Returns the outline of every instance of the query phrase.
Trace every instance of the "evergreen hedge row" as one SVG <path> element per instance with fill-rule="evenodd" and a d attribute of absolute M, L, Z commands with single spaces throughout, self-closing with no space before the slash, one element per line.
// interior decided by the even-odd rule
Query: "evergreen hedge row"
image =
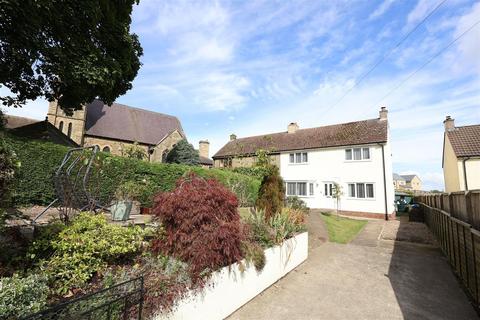
<path fill-rule="evenodd" d="M 97 197 L 105 204 L 113 199 L 115 191 L 119 185 L 127 181 L 134 181 L 138 183 L 138 190 L 140 194 L 140 200 L 144 205 L 149 206 L 154 195 L 161 191 L 169 191 L 174 188 L 177 180 L 189 172 L 193 172 L 202 177 L 216 179 L 236 193 L 241 205 L 254 205 L 261 182 L 255 178 L 237 173 L 218 169 L 207 169 L 200 167 L 175 164 L 151 163 L 144 161 L 113 156 L 109 154 L 100 153 L 100 165 L 93 172 L 91 178 L 91 188 Z M 12 147 L 21 162 L 21 166 L 16 172 L 12 193 L 14 205 L 18 206 L 39 205 L 46 205 L 56 198 L 52 177 L 56 169 L 60 164 L 69 148 L 48 142 L 20 138 L 9 135 L 5 135 L 6 143 Z"/>

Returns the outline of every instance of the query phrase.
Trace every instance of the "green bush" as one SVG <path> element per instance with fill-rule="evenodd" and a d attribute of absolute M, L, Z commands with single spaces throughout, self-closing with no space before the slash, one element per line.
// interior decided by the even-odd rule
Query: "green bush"
<path fill-rule="evenodd" d="M 261 209 L 265 211 L 265 216 L 267 220 L 271 219 L 273 216 L 280 212 L 283 207 L 285 199 L 285 185 L 283 180 L 280 174 L 278 167 L 274 166 L 268 166 L 267 168 L 269 171 L 268 175 L 264 176 L 259 190 L 259 194 L 255 204 L 257 208 Z"/>
<path fill-rule="evenodd" d="M 100 153 L 98 159 L 99 165 L 94 168 L 90 181 L 91 187 L 96 197 L 100 199 L 102 203 L 106 204 L 114 198 L 115 191 L 119 185 L 127 181 L 138 182 L 139 190 L 138 200 L 145 206 L 151 206 L 154 195 L 161 191 L 170 191 L 174 189 L 177 180 L 189 172 L 193 172 L 202 177 L 216 179 L 226 186 L 241 185 L 237 192 L 241 193 L 238 198 L 247 199 L 248 205 L 253 205 L 257 197 L 260 181 L 254 178 L 233 172 L 219 169 L 206 169 L 201 167 L 176 164 L 152 163 L 140 160 L 118 157 L 105 153 Z M 40 205 L 46 205 L 56 198 L 52 178 L 55 171 L 69 148 L 48 142 L 23 139 L 7 135 L 5 141 L 16 153 L 22 164 L 17 170 L 12 185 L 14 204 L 18 206 L 35 204 Z"/>
<path fill-rule="evenodd" d="M 16 319 L 39 311 L 45 307 L 49 290 L 45 276 L 35 274 L 23 278 L 17 275 L 7 278 L 0 278 L 0 319 Z"/>
<path fill-rule="evenodd" d="M 262 180 L 269 172 L 268 168 L 256 166 L 254 167 L 239 167 L 231 169 L 223 169 L 226 170 L 230 170 L 237 173 L 253 177 L 257 179 Z"/>
<path fill-rule="evenodd" d="M 11 146 L 6 143 L 4 137 L 4 133 L 0 131 L 0 231 L 4 227 L 5 221 L 8 217 L 5 210 L 9 205 L 11 201 L 11 196 L 12 184 L 14 181 L 14 175 L 20 164 L 14 151 Z M 0 122 L 2 121 L 0 113 Z"/>
<path fill-rule="evenodd" d="M 143 242 L 144 232 L 140 227 L 124 227 L 107 223 L 104 215 L 94 215 L 90 213 L 80 213 L 74 220 L 72 224 L 65 228 L 51 244 L 56 253 L 49 259 L 45 261 L 42 266 L 52 285 L 55 293 L 64 294 L 73 288 L 83 286 L 97 272 L 103 269 L 110 263 L 118 262 L 122 259 L 130 257 L 140 249 Z"/>
<path fill-rule="evenodd" d="M 308 213 L 309 209 L 304 201 L 297 196 L 289 196 L 285 198 L 286 207 L 293 209 L 296 209 L 301 210 Z"/>

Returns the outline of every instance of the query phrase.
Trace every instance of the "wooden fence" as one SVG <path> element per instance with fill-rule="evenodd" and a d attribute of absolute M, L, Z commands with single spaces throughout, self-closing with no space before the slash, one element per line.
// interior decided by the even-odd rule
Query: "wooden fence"
<path fill-rule="evenodd" d="M 448 259 L 453 269 L 464 285 L 474 300 L 478 307 L 480 303 L 480 233 L 478 230 L 480 223 L 480 190 L 466 192 L 445 194 L 425 195 L 417 197 L 417 201 L 421 203 L 425 214 L 425 221 L 437 239 L 443 252 Z"/>

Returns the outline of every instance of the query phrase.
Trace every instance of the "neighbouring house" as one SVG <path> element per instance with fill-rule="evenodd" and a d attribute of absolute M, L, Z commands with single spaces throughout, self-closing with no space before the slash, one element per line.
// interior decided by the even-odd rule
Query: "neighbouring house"
<path fill-rule="evenodd" d="M 169 152 L 177 142 L 185 138 L 180 121 L 173 116 L 114 103 L 110 107 L 99 100 L 95 100 L 91 103 L 86 105 L 83 109 L 75 111 L 71 116 L 66 115 L 56 102 L 50 102 L 47 116 L 50 123 L 81 146 L 98 145 L 102 151 L 122 156 L 126 147 L 135 144 L 145 151 L 149 161 L 156 162 L 163 162 Z"/>
<path fill-rule="evenodd" d="M 383 106 L 380 111 L 380 118 L 313 128 L 302 129 L 295 123 L 288 124 L 288 129 L 284 132 L 241 138 L 231 135 L 230 141 L 217 152 L 213 157 L 215 167 L 228 167 L 251 166 L 256 162 L 256 152 L 261 149 L 266 150 L 274 163 L 280 168 L 280 172 L 286 184 L 286 196 L 299 196 L 309 207 L 331 210 L 337 208 L 337 202 L 334 198 L 334 188 L 337 183 L 343 193 L 338 204 L 340 212 L 346 214 L 381 218 L 394 214 L 394 192 L 391 151 L 387 116 L 388 112 Z"/>
<path fill-rule="evenodd" d="M 445 188 L 446 192 L 466 191 L 474 189 L 480 189 L 480 124 L 456 127 L 454 120 L 448 115 L 443 123 L 445 128 L 444 137 L 442 165 L 444 174 Z"/>
<path fill-rule="evenodd" d="M 400 175 L 396 173 L 393 173 L 393 181 L 395 189 L 396 190 L 401 190 L 405 189 L 406 184 L 406 180 Z"/>
<path fill-rule="evenodd" d="M 409 190 L 416 191 L 420 191 L 422 186 L 422 182 L 420 178 L 416 175 L 415 174 L 411 175 L 401 175 L 402 179 L 403 177 L 406 183 L 404 188 Z"/>

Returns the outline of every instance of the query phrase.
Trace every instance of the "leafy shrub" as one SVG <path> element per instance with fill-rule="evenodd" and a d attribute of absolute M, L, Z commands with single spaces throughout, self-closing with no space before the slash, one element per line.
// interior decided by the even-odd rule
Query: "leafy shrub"
<path fill-rule="evenodd" d="M 186 139 L 182 139 L 176 144 L 168 154 L 166 160 L 167 163 L 173 163 L 191 165 L 199 165 L 199 153 Z"/>
<path fill-rule="evenodd" d="M 98 164 L 93 171 L 91 181 L 95 197 L 99 198 L 103 204 L 108 204 L 114 197 L 115 192 L 118 186 L 127 181 L 132 181 L 138 184 L 139 200 L 144 206 L 152 206 L 154 195 L 163 191 L 170 191 L 174 189 L 176 181 L 190 172 L 194 172 L 199 176 L 216 179 L 228 187 L 228 183 L 235 185 L 241 185 L 240 192 L 248 194 L 249 205 L 253 205 L 257 197 L 260 181 L 254 178 L 233 172 L 219 169 L 207 169 L 199 167 L 175 164 L 151 163 L 134 159 L 119 157 L 106 153 L 99 153 Z M 16 153 L 22 165 L 16 171 L 14 180 L 12 184 L 12 194 L 15 206 L 28 205 L 46 205 L 56 198 L 52 178 L 55 171 L 69 148 L 48 142 L 25 139 L 6 135 L 5 141 Z"/>
<path fill-rule="evenodd" d="M 308 212 L 309 209 L 306 204 L 303 200 L 296 196 L 289 196 L 285 198 L 286 206 L 286 207 L 294 209 L 302 210 L 303 211 Z"/>
<path fill-rule="evenodd" d="M 274 243 L 279 244 L 285 240 L 293 236 L 297 233 L 305 230 L 305 215 L 303 211 L 296 209 L 285 208 L 279 213 L 270 219 L 270 225 L 274 231 Z"/>
<path fill-rule="evenodd" d="M 70 226 L 66 227 L 52 243 L 55 254 L 45 262 L 43 267 L 56 293 L 64 294 L 73 288 L 81 287 L 97 272 L 106 267 L 105 265 L 127 258 L 140 250 L 143 239 L 143 230 L 139 227 L 123 227 L 116 225 L 108 224 L 104 215 L 95 215 L 85 212 L 78 215 Z"/>
<path fill-rule="evenodd" d="M 157 239 L 153 241 L 153 251 L 173 256 L 189 264 L 191 270 L 192 278 L 196 280 L 201 277 L 202 273 L 214 270 L 242 259 L 241 242 L 244 238 L 242 227 L 237 209 L 238 202 L 234 194 L 217 181 L 212 179 L 206 180 L 192 174 L 187 177 L 179 180 L 176 189 L 172 192 L 159 194 L 155 199 L 154 214 L 159 217 L 165 229 L 165 239 Z"/>
<path fill-rule="evenodd" d="M 268 175 L 263 178 L 260 188 L 258 198 L 256 202 L 256 207 L 265 210 L 265 218 L 268 220 L 276 214 L 281 211 L 284 203 L 285 197 L 285 187 L 284 182 L 280 175 L 278 167 L 274 166 L 270 166 Z"/>
<path fill-rule="evenodd" d="M 42 260 L 47 259 L 54 253 L 54 249 L 52 244 L 58 240 L 60 234 L 66 227 L 66 225 L 60 221 L 53 221 L 47 225 L 41 226 L 36 227 L 33 243 L 28 247 L 27 258 L 30 264 L 34 264 Z"/>
<path fill-rule="evenodd" d="M 262 247 L 267 248 L 273 246 L 274 242 L 274 231 L 269 224 L 266 218 L 263 210 L 256 210 L 248 217 L 244 221 L 248 227 L 247 232 L 250 242 L 257 243 Z"/>
<path fill-rule="evenodd" d="M 258 272 L 262 271 L 265 266 L 266 262 L 266 258 L 264 250 L 258 243 L 248 241 L 244 241 L 242 245 L 242 250 L 245 257 L 245 259 L 247 263 L 248 264 L 252 263 L 257 271 Z"/>
<path fill-rule="evenodd" d="M 17 275 L 7 278 L 0 278 L 0 319 L 16 319 L 39 311 L 46 306 L 48 293 L 49 289 L 47 285 L 47 280 L 45 276 L 33 274 L 23 278 Z"/>
<path fill-rule="evenodd" d="M 17 158 L 16 154 L 9 145 L 5 143 L 3 132 L 0 132 L 0 230 L 4 227 L 5 219 L 7 219 L 7 214 L 4 209 L 9 205 L 11 193 L 11 185 L 14 180 L 14 175 L 15 171 L 19 166 L 19 162 Z M 0 117 L 0 123 L 2 120 Z"/>
<path fill-rule="evenodd" d="M 269 173 L 269 169 L 264 167 L 254 166 L 256 167 L 237 167 L 232 169 L 228 168 L 223 169 L 226 170 L 230 170 L 237 173 L 253 177 L 260 180 L 261 181 Z"/>

